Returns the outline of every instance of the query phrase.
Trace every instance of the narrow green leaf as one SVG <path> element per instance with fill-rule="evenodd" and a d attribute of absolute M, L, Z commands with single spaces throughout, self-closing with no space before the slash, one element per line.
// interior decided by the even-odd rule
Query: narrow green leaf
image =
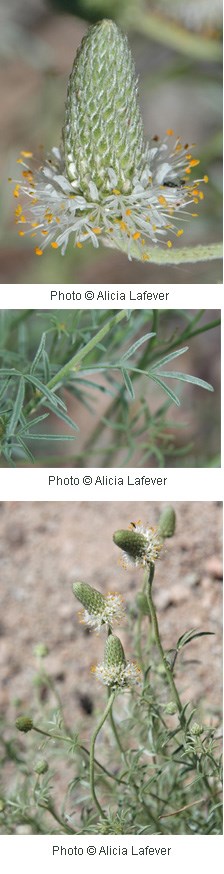
<path fill-rule="evenodd" d="M 154 364 L 152 366 L 149 370 L 153 370 L 159 368 L 164 364 L 169 362 L 183 354 L 187 351 L 188 351 L 189 347 L 187 346 L 186 346 L 167 355 L 162 358 Z"/>
<path fill-rule="evenodd" d="M 30 374 L 34 373 L 41 359 L 43 358 L 43 354 L 45 350 L 46 333 L 44 332 L 42 335 L 37 351 L 30 368 Z"/>
<path fill-rule="evenodd" d="M 121 371 L 125 384 L 128 394 L 131 400 L 134 400 L 135 396 L 134 390 L 130 377 L 126 369 L 121 368 Z"/>
<path fill-rule="evenodd" d="M 176 379 L 183 382 L 192 383 L 190 384 L 196 385 L 205 389 L 212 392 L 214 391 L 214 389 L 210 384 L 203 380 L 197 377 L 193 376 L 189 374 L 181 373 L 173 371 L 162 371 L 161 373 L 160 371 L 162 377 Z"/>
<path fill-rule="evenodd" d="M 12 414 L 7 426 L 7 437 L 11 436 L 14 432 L 18 423 L 23 405 L 24 401 L 25 391 L 25 382 L 23 377 L 21 377 L 18 387 L 17 395 L 14 404 Z"/>
<path fill-rule="evenodd" d="M 137 349 L 141 347 L 143 343 L 155 336 L 156 336 L 155 333 L 150 332 L 144 335 L 138 340 L 122 355 L 121 360 L 120 358 L 121 363 L 126 360 L 137 351 Z"/>
<path fill-rule="evenodd" d="M 153 376 L 150 372 L 150 377 L 154 382 L 160 386 L 172 401 L 178 406 L 180 406 L 180 402 L 179 398 L 175 394 L 161 379 L 153 374 Z"/>
<path fill-rule="evenodd" d="M 186 632 L 178 639 L 176 649 L 179 651 L 186 645 L 194 639 L 202 636 L 209 635 L 214 635 L 214 632 L 205 631 L 199 632 L 198 633 L 196 629 L 191 629 L 187 632 Z"/>
<path fill-rule="evenodd" d="M 55 407 L 49 402 L 45 404 L 47 408 L 51 410 L 54 414 L 55 415 L 67 424 L 74 430 L 79 432 L 79 428 L 78 426 L 63 410 L 59 409 L 55 410 Z"/>

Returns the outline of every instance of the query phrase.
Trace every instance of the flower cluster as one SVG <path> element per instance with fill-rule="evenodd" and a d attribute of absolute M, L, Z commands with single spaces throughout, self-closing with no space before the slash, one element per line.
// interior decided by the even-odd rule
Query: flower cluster
<path fill-rule="evenodd" d="M 131 566 L 144 568 L 155 562 L 159 557 L 163 543 L 161 535 L 156 529 L 151 526 L 143 526 L 140 520 L 136 523 L 130 523 L 130 527 L 126 530 L 119 530 L 114 533 L 113 538 L 116 545 L 123 550 L 121 561 L 123 567 L 127 568 Z"/>
<path fill-rule="evenodd" d="M 127 663 L 125 657 L 123 646 L 119 638 L 111 633 L 112 624 L 122 622 L 125 616 L 122 600 L 119 595 L 111 595 L 105 596 L 87 584 L 82 582 L 78 582 L 73 585 L 73 592 L 77 598 L 83 605 L 85 609 L 83 614 L 82 619 L 87 625 L 98 631 L 105 625 L 108 629 L 108 637 L 106 642 L 103 663 L 91 668 L 96 677 L 113 690 L 117 690 L 121 687 L 127 687 L 139 682 L 139 668 L 133 663 Z"/>
<path fill-rule="evenodd" d="M 61 148 L 53 148 L 50 156 L 39 164 L 30 151 L 22 151 L 18 163 L 22 165 L 22 178 L 16 182 L 14 193 L 16 200 L 15 217 L 21 237 L 28 233 L 35 239 L 35 253 L 40 256 L 48 245 L 64 254 L 71 236 L 75 247 L 81 248 L 89 240 L 97 249 L 99 242 L 126 251 L 130 260 L 133 252 L 144 261 L 151 257 L 144 249 L 146 243 L 164 243 L 168 248 L 172 247 L 172 237 L 181 237 L 184 231 L 178 223 L 184 211 L 189 214 L 189 204 L 197 204 L 205 196 L 199 187 L 201 181 L 208 182 L 207 175 L 202 180 L 190 181 L 191 170 L 200 163 L 191 153 L 188 144 L 182 145 L 179 139 L 173 138 L 173 131 L 168 129 L 163 142 L 156 135 L 149 144 L 144 142 L 143 125 L 137 100 L 137 86 L 132 59 L 127 40 L 113 21 L 103 20 L 89 29 L 76 56 L 69 81 Z M 197 215 L 194 205 L 190 212 L 192 218 Z"/>

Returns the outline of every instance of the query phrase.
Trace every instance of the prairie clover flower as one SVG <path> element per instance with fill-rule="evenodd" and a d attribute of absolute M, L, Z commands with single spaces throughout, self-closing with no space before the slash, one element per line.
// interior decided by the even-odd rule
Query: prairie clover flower
<path fill-rule="evenodd" d="M 134 248 L 137 257 L 147 260 L 151 257 L 143 252 L 146 243 L 164 243 L 169 249 L 172 245 L 171 236 L 179 237 L 184 233 L 179 223 L 182 213 L 192 202 L 198 204 L 204 195 L 199 189 L 199 180 L 190 183 L 190 172 L 200 161 L 192 158 L 188 144 L 182 146 L 179 139 L 173 139 L 173 131 L 168 129 L 162 142 L 156 135 L 149 144 L 144 142 L 143 125 L 137 100 L 137 87 L 134 67 L 127 40 L 113 22 L 105 19 L 90 28 L 77 53 L 69 80 L 61 147 L 52 149 L 51 155 L 39 165 L 31 153 L 22 151 L 18 163 L 23 166 L 22 180 L 15 183 L 14 195 L 17 201 L 15 215 L 21 237 L 27 233 L 36 238 L 35 253 L 40 256 L 48 245 L 64 254 L 71 235 L 74 245 L 81 249 L 88 240 L 95 248 L 101 243 L 126 251 L 130 260 Z M 197 215 L 193 206 L 192 216 Z"/>
<path fill-rule="evenodd" d="M 133 663 L 127 663 L 125 657 L 123 646 L 119 638 L 111 634 L 110 634 L 106 642 L 104 654 L 104 659 L 103 663 L 92 667 L 92 671 L 95 675 L 103 684 L 111 687 L 111 689 L 118 689 L 121 687 L 128 687 L 139 683 L 140 675 L 140 669 Z"/>
<path fill-rule="evenodd" d="M 78 582 L 73 585 L 73 592 L 76 597 L 82 604 L 85 609 L 82 613 L 81 621 L 93 629 L 99 631 L 104 624 L 109 628 L 124 621 L 125 615 L 122 599 L 120 595 L 111 593 L 105 596 L 86 583 Z"/>
<path fill-rule="evenodd" d="M 114 533 L 113 538 L 116 545 L 123 550 L 121 562 L 124 568 L 128 568 L 132 566 L 143 568 L 152 563 L 154 563 L 159 556 L 162 545 L 162 538 L 156 529 L 150 526 L 143 526 L 139 520 L 137 523 L 131 523 L 127 530 L 119 530 Z"/>

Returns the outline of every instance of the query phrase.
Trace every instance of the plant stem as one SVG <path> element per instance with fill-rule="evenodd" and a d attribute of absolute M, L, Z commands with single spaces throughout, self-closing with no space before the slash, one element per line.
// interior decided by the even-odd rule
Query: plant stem
<path fill-rule="evenodd" d="M 113 327 L 117 325 L 123 319 L 127 316 L 126 310 L 122 310 L 108 320 L 104 326 L 100 328 L 100 329 L 90 341 L 84 346 L 62 367 L 59 370 L 46 384 L 46 388 L 50 390 L 60 386 L 66 377 L 73 372 L 78 371 L 82 360 L 97 346 Z M 42 398 L 38 398 L 29 402 L 23 412 L 26 415 L 34 410 L 41 403 L 43 403 L 44 393 Z"/>
<path fill-rule="evenodd" d="M 167 661 L 161 640 L 160 635 L 157 617 L 156 610 L 152 596 L 152 585 L 154 574 L 154 564 L 151 563 L 149 572 L 147 569 L 145 576 L 145 592 L 150 612 L 154 636 L 155 641 L 163 664 L 167 680 L 171 690 L 173 697 L 178 709 L 181 727 L 184 729 L 186 725 L 186 721 L 183 712 L 183 708 L 181 702 L 175 683 L 171 669 Z"/>
<path fill-rule="evenodd" d="M 99 812 L 101 817 L 104 818 L 104 812 L 97 798 L 95 790 L 94 769 L 94 759 L 95 745 L 96 739 L 99 733 L 111 710 L 114 701 L 115 695 L 115 691 L 113 691 L 110 696 L 107 705 L 95 730 L 93 734 L 91 739 L 90 752 L 90 787 L 93 800 Z"/>
<path fill-rule="evenodd" d="M 33 725 L 33 730 L 34 730 L 50 739 L 57 740 L 61 740 L 71 744 L 73 740 L 72 737 L 56 734 L 52 734 L 48 732 L 41 729 L 35 725 Z M 107 776 L 111 779 L 123 784 L 127 786 L 126 781 L 120 779 L 110 772 L 106 767 L 101 764 L 97 758 L 95 758 L 95 765 L 101 769 L 105 774 Z M 77 743 L 77 749 L 79 749 L 86 754 L 89 759 L 90 755 L 89 751 L 84 745 Z"/>

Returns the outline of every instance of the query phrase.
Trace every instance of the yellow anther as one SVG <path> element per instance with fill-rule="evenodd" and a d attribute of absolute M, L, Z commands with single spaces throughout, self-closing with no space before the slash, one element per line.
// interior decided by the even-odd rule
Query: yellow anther
<path fill-rule="evenodd" d="M 37 256 L 41 256 L 43 255 L 43 251 L 38 247 L 36 247 L 35 252 L 35 253 Z"/>
<path fill-rule="evenodd" d="M 51 246 L 53 249 L 57 249 L 58 247 L 58 243 L 56 242 L 51 242 Z"/>

